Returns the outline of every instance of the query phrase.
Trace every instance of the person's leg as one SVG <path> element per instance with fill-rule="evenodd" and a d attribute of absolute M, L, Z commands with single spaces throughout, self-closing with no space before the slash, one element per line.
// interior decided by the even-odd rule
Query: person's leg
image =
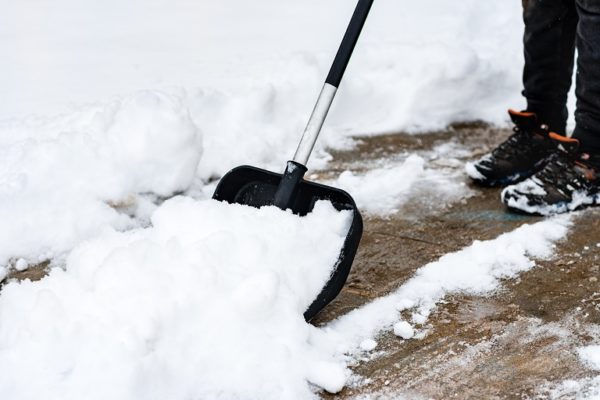
<path fill-rule="evenodd" d="M 600 0 L 574 0 L 579 18 L 577 29 L 578 67 L 576 94 L 577 92 L 576 129 L 572 138 L 551 134 L 549 136 L 559 144 L 544 168 L 529 178 L 515 185 L 509 186 L 502 191 L 502 200 L 509 208 L 535 214 L 548 214 L 572 211 L 582 207 L 600 205 Z"/>
<path fill-rule="evenodd" d="M 567 99 L 571 84 L 574 64 L 575 41 L 578 16 L 574 0 L 523 0 L 525 29 L 524 42 L 525 65 L 523 75 L 524 95 L 528 102 L 527 111 L 537 114 L 539 122 L 548 125 L 550 130 L 565 135 L 568 114 L 567 107 Z M 593 2 L 600 0 L 589 0 Z"/>
<path fill-rule="evenodd" d="M 577 108 L 575 113 L 576 125 L 573 137 L 579 139 L 584 150 L 593 153 L 600 154 L 600 0 L 577 0 L 577 8 L 579 15 L 579 24 L 577 30 L 578 67 L 576 87 L 577 101 Z"/>
<path fill-rule="evenodd" d="M 556 146 L 548 137 L 550 130 L 565 136 L 567 116 L 567 99 L 571 84 L 574 61 L 575 41 L 578 18 L 574 0 L 523 0 L 523 16 L 525 24 L 524 43 L 525 65 L 523 75 L 524 95 L 529 103 L 525 112 L 508 111 L 515 126 L 515 133 L 491 152 L 477 160 L 466 165 L 466 172 L 475 183 L 490 186 L 503 186 L 515 183 L 527 178 L 543 168 Z"/>

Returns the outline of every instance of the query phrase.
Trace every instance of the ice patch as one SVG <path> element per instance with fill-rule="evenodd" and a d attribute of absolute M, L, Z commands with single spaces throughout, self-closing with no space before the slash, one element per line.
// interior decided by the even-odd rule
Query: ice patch
<path fill-rule="evenodd" d="M 301 218 L 273 207 L 257 208 L 179 197 L 165 202 L 153 215 L 151 228 L 122 233 L 108 232 L 77 247 L 69 256 L 65 270 L 56 267 L 42 281 L 7 282 L 0 294 L 0 399 L 153 399 L 216 398 L 293 399 L 316 398 L 308 382 L 332 392 L 340 391 L 349 375 L 344 363 L 329 356 L 313 343 L 318 330 L 304 321 L 302 313 L 314 299 L 330 276 L 349 226 L 350 212 L 337 212 L 329 203 L 319 202 L 311 214 Z"/>

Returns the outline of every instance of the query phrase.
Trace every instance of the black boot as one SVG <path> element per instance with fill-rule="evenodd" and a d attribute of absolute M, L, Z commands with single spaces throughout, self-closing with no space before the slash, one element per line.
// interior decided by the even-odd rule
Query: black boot
<path fill-rule="evenodd" d="M 515 183 L 527 178 L 543 168 L 548 157 L 556 147 L 553 141 L 549 139 L 547 126 L 541 124 L 534 113 L 509 110 L 509 114 L 514 124 L 514 134 L 492 151 L 477 161 L 466 165 L 466 172 L 476 183 L 486 186 L 504 186 Z"/>
<path fill-rule="evenodd" d="M 509 209 L 536 215 L 548 215 L 562 213 L 589 206 L 600 204 L 600 154 L 593 155 L 580 150 L 578 140 L 550 133 L 550 138 L 560 145 L 549 158 L 544 168 L 528 179 L 504 189 L 501 196 L 502 200 Z"/>

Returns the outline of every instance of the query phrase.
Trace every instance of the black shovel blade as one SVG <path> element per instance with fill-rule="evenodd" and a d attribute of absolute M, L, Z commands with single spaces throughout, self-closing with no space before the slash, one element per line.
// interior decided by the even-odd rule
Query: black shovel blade
<path fill-rule="evenodd" d="M 363 227 L 362 218 L 352 197 L 344 191 L 336 188 L 303 180 L 299 185 L 298 191 L 291 207 L 292 212 L 298 215 L 303 216 L 311 212 L 316 202 L 320 200 L 330 201 L 337 210 L 350 210 L 353 214 L 353 219 L 331 277 L 321 292 L 304 313 L 305 320 L 309 321 L 338 295 L 342 289 L 348 277 L 362 235 Z M 260 207 L 273 204 L 273 197 L 283 175 L 265 170 L 249 166 L 240 166 L 230 171 L 220 180 L 212 199 L 256 207 Z"/>

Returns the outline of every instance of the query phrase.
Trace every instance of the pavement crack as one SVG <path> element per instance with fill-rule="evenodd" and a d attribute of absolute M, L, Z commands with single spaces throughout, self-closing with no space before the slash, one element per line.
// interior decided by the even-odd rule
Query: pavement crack
<path fill-rule="evenodd" d="M 445 244 L 437 242 L 430 241 L 405 235 L 400 235 L 383 232 L 371 232 L 372 234 L 384 236 L 391 237 L 403 240 L 408 240 L 426 244 L 438 246 L 447 247 Z"/>

